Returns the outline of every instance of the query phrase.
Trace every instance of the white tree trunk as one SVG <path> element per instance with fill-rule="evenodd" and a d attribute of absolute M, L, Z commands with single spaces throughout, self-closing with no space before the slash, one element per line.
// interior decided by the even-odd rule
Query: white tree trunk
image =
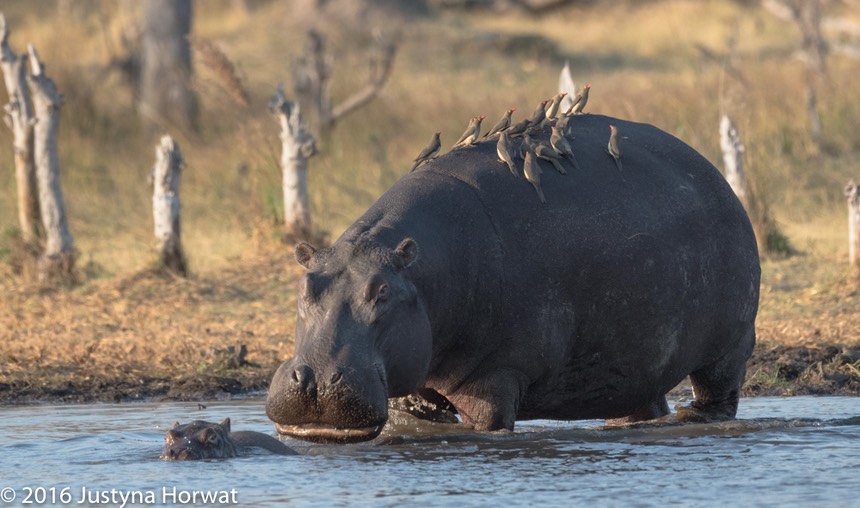
<path fill-rule="evenodd" d="M 33 157 L 33 112 L 30 101 L 26 77 L 26 68 L 27 56 L 23 54 L 19 56 L 12 51 L 8 43 L 9 32 L 4 15 L 0 14 L 0 62 L 9 99 L 9 103 L 4 108 L 5 113 L 4 120 L 13 133 L 14 159 L 18 197 L 18 213 L 22 240 L 28 244 L 35 244 L 42 235 L 40 225 L 41 221 L 37 188 L 36 172 Z"/>
<path fill-rule="evenodd" d="M 73 239 L 68 225 L 60 180 L 60 169 L 58 157 L 57 139 L 59 123 L 59 111 L 62 104 L 62 99 L 53 81 L 44 74 L 44 70 L 33 45 L 28 45 L 31 68 L 29 81 L 36 121 L 34 127 L 34 156 L 39 192 L 39 199 L 42 221 L 46 236 L 46 243 L 41 264 L 40 276 L 44 279 L 56 275 L 63 277 L 72 274 L 74 262 L 74 250 Z"/>
<path fill-rule="evenodd" d="M 848 232 L 849 254 L 849 263 L 860 270 L 860 191 L 858 191 L 858 186 L 854 179 L 851 179 L 845 187 L 845 192 L 848 202 Z"/>
<path fill-rule="evenodd" d="M 183 160 L 178 146 L 170 136 L 166 135 L 161 138 L 160 144 L 156 146 L 156 161 L 153 171 L 153 208 L 154 230 L 160 259 L 161 267 L 184 277 L 187 273 L 187 267 L 181 244 L 180 217 L 180 203 L 179 190 Z"/>
<path fill-rule="evenodd" d="M 722 115 L 720 123 L 720 141 L 723 157 L 725 172 L 725 178 L 744 206 L 747 207 L 747 195 L 746 191 L 747 187 L 743 166 L 743 154 L 745 149 L 740 139 L 739 133 L 733 121 L 726 115 Z"/>
<path fill-rule="evenodd" d="M 558 89 L 559 93 L 566 92 L 567 94 L 561 101 L 559 109 L 561 111 L 568 111 L 573 104 L 573 99 L 577 93 L 570 69 L 569 61 L 566 62 L 559 76 L 559 87 Z"/>
<path fill-rule="evenodd" d="M 281 167 L 283 175 L 284 215 L 286 233 L 295 237 L 307 237 L 311 231 L 311 223 L 307 182 L 308 159 L 316 153 L 315 139 L 308 131 L 297 102 L 284 100 L 283 87 L 279 87 L 272 99 L 270 109 L 277 119 L 281 128 L 280 136 L 282 143 Z"/>

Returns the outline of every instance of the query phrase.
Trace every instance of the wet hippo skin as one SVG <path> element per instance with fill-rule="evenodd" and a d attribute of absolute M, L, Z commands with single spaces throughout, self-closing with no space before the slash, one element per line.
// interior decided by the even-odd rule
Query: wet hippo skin
<path fill-rule="evenodd" d="M 266 411 L 280 433 L 314 441 L 351 442 L 375 438 L 387 420 L 387 399 L 421 392 L 434 394 L 450 403 L 465 423 L 479 430 L 513 429 L 516 419 L 605 419 L 630 423 L 668 414 L 665 394 L 689 374 L 696 397 L 683 414 L 714 420 L 734 418 L 747 360 L 754 346 L 760 270 L 755 237 L 744 209 L 719 172 L 691 147 L 653 126 L 588 114 L 569 118 L 569 138 L 578 166 L 567 163 L 565 175 L 545 165 L 541 182 L 546 204 L 541 203 L 532 185 L 522 177 L 522 161 L 516 161 L 518 176 L 498 159 L 494 140 L 442 155 L 401 178 L 330 247 L 318 250 L 304 242 L 296 247 L 296 258 L 308 271 L 299 284 L 295 355 L 277 370 L 270 385 Z M 606 150 L 611 124 L 617 127 L 623 174 Z M 549 125 L 534 140 L 547 142 Z"/>

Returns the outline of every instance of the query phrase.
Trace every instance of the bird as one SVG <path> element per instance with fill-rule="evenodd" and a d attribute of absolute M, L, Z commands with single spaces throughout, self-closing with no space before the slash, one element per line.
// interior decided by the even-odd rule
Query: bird
<path fill-rule="evenodd" d="M 533 150 L 538 158 L 549 161 L 559 173 L 566 174 L 566 171 L 560 162 L 559 155 L 553 148 L 542 141 L 536 141 L 527 134 L 524 140 L 526 145 Z"/>
<path fill-rule="evenodd" d="M 482 115 L 480 116 L 471 117 L 468 127 L 460 138 L 452 147 L 452 149 L 468 145 L 470 146 L 475 144 L 480 134 L 481 122 L 486 117 Z"/>
<path fill-rule="evenodd" d="M 502 131 L 499 135 L 499 139 L 497 143 L 497 153 L 500 161 L 506 163 L 511 173 L 514 177 L 518 177 L 511 152 L 510 141 L 507 131 Z"/>
<path fill-rule="evenodd" d="M 550 146 L 542 142 L 539 142 L 532 147 L 538 158 L 549 161 L 559 173 L 566 174 L 566 171 L 560 162 L 559 154 Z"/>
<path fill-rule="evenodd" d="M 561 101 L 567 94 L 566 92 L 562 92 L 555 95 L 551 100 L 550 104 L 546 107 L 545 113 L 546 119 L 551 120 L 555 119 L 559 109 Z"/>
<path fill-rule="evenodd" d="M 587 103 L 591 86 L 590 84 L 585 84 L 582 88 L 578 94 L 574 97 L 572 106 L 570 108 L 565 114 L 567 115 L 580 114 L 582 113 Z"/>
<path fill-rule="evenodd" d="M 529 119 L 530 129 L 539 129 L 543 124 L 546 119 L 546 107 L 550 100 L 544 100 L 538 105 L 532 115 Z"/>
<path fill-rule="evenodd" d="M 570 119 L 571 117 L 566 115 L 562 115 L 556 122 L 555 126 L 564 134 L 567 135 L 569 134 Z"/>
<path fill-rule="evenodd" d="M 524 141 L 526 140 L 521 140 L 516 148 L 514 155 L 516 159 L 525 160 L 525 153 L 527 152 L 529 145 Z"/>
<path fill-rule="evenodd" d="M 619 173 L 622 169 L 622 165 L 620 160 L 621 156 L 621 152 L 619 147 L 618 136 L 618 130 L 615 126 L 610 124 L 610 135 L 607 147 L 607 152 L 614 160 L 619 171 Z"/>
<path fill-rule="evenodd" d="M 567 157 L 575 169 L 577 166 L 573 152 L 571 147 L 558 125 L 552 126 L 552 131 L 550 139 L 550 143 L 552 147 L 559 155 Z"/>
<path fill-rule="evenodd" d="M 506 111 L 499 121 L 485 134 L 484 133 L 483 139 L 497 134 L 508 129 L 511 125 L 511 117 L 514 111 L 515 112 L 517 108 L 513 108 Z"/>
<path fill-rule="evenodd" d="M 527 148 L 524 161 L 524 175 L 527 181 L 529 181 L 535 189 L 540 199 L 541 203 L 547 203 L 542 189 L 540 180 L 541 170 L 535 158 L 536 157 L 533 151 Z"/>
<path fill-rule="evenodd" d="M 419 154 L 413 161 L 413 165 L 410 171 L 411 172 L 420 166 L 420 165 L 433 159 L 438 155 L 441 147 L 440 132 L 436 132 L 430 142 Z"/>
<path fill-rule="evenodd" d="M 506 131 L 511 138 L 519 136 L 523 134 L 528 128 L 530 124 L 530 119 L 525 119 L 508 128 Z"/>

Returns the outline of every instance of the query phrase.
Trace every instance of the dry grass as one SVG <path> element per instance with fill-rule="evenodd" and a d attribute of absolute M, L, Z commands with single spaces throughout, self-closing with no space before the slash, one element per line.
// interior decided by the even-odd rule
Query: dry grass
<path fill-rule="evenodd" d="M 67 382 L 80 383 L 116 379 L 134 382 L 162 378 L 177 381 L 198 376 L 237 375 L 227 364 L 224 350 L 229 346 L 245 346 L 249 349 L 243 374 L 267 378 L 281 361 L 292 353 L 292 331 L 295 325 L 295 302 L 291 288 L 296 277 L 296 267 L 280 254 L 262 258 L 244 259 L 239 270 L 226 270 L 213 275 L 181 279 L 145 271 L 133 276 L 91 282 L 72 290 L 23 287 L 6 270 L 2 282 L 3 303 L 7 311 L 0 314 L 0 386 L 24 386 L 37 389 L 53 387 Z M 5 393 L 3 399 L 14 398 L 13 394 Z"/>
<path fill-rule="evenodd" d="M 746 146 L 746 166 L 773 219 L 803 256 L 765 261 L 759 339 L 795 344 L 860 343 L 860 306 L 855 275 L 846 272 L 845 215 L 841 188 L 860 166 L 860 94 L 854 85 L 858 62 L 834 55 L 829 61 L 830 73 L 819 94 L 826 146 L 817 154 L 807 137 L 803 104 L 803 65 L 790 56 L 800 37 L 794 28 L 757 9 L 730 2 L 664 0 L 642 4 L 622 1 L 572 7 L 547 17 L 450 13 L 384 26 L 398 26 L 400 46 L 391 77 L 377 101 L 341 122 L 320 144 L 321 154 L 312 159 L 309 178 L 315 224 L 335 237 L 408 169 L 409 163 L 434 131 L 440 130 L 446 147 L 475 113 L 494 119 L 510 106 L 527 115 L 539 100 L 553 94 L 561 66 L 570 59 L 576 84 L 593 84 L 589 110 L 651 123 L 676 135 L 719 163 L 718 121 L 723 108 L 734 116 Z M 294 323 L 292 289 L 296 274 L 287 249 L 277 243 L 281 211 L 277 127 L 264 108 L 279 81 L 289 82 L 289 59 L 302 49 L 304 30 L 287 2 L 254 2 L 249 14 L 235 15 L 231 2 L 214 2 L 195 12 L 194 36 L 213 43 L 225 58 L 198 66 L 197 82 L 202 114 L 200 132 L 169 132 L 181 145 L 188 166 L 182 176 L 183 240 L 193 277 L 187 281 L 140 276 L 154 257 L 150 212 L 151 189 L 146 185 L 158 136 L 137 123 L 130 92 L 118 76 L 104 73 L 102 68 L 120 50 L 119 35 L 130 19 L 115 2 L 90 2 L 73 24 L 57 16 L 53 0 L 18 1 L 2 5 L 13 31 L 10 43 L 20 52 L 28 41 L 34 42 L 65 97 L 59 146 L 64 190 L 85 280 L 72 290 L 41 290 L 28 287 L 7 268 L 14 249 L 6 234 L 0 240 L 0 275 L 0 383 L 16 379 L 67 379 L 71 376 L 193 375 L 215 364 L 211 351 L 240 342 L 250 347 L 249 359 L 266 371 L 291 352 Z M 335 104 L 365 82 L 371 23 L 350 23 L 339 18 L 321 25 L 335 59 L 332 93 Z M 0 231 L 11 232 L 15 224 L 14 173 L 0 170 Z M 0 136 L 0 159 L 12 168 L 11 140 Z M 738 42 L 731 75 L 724 70 L 730 36 Z M 248 96 L 249 108 L 232 98 L 241 89 Z"/>

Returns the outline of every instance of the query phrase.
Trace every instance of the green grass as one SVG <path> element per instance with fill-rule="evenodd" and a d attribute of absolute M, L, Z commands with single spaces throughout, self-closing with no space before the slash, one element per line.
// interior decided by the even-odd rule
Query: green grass
<path fill-rule="evenodd" d="M 314 223 L 336 237 L 402 174 L 433 132 L 441 129 L 443 145 L 450 146 L 473 114 L 484 114 L 493 121 L 509 106 L 519 107 L 517 119 L 555 91 L 559 69 L 569 59 L 576 83 L 593 83 L 589 110 L 650 123 L 677 135 L 718 165 L 721 160 L 717 130 L 723 96 L 743 135 L 748 170 L 775 223 L 793 247 L 824 264 L 845 264 L 845 205 L 840 189 L 860 164 L 860 94 L 855 87 L 856 62 L 834 55 L 829 60 L 829 74 L 819 93 L 826 148 L 816 155 L 807 134 L 803 100 L 803 65 L 790 55 L 800 40 L 796 30 L 759 9 L 726 2 L 668 0 L 643 3 L 612 2 L 570 7 L 545 17 L 527 17 L 515 12 L 504 14 L 449 12 L 396 25 L 401 43 L 392 76 L 377 101 L 342 121 L 320 144 L 321 154 L 311 160 L 309 174 Z M 144 268 L 154 258 L 150 211 L 151 190 L 146 183 L 160 132 L 150 132 L 137 121 L 129 92 L 115 75 L 99 82 L 100 69 L 110 56 L 105 38 L 118 48 L 120 31 L 129 18 L 115 3 L 92 3 L 73 24 L 58 17 L 54 0 L 4 2 L 3 8 L 12 29 L 11 43 L 18 52 L 34 41 L 67 102 L 62 111 L 60 149 L 63 184 L 71 226 L 78 250 L 100 276 L 129 274 Z M 188 163 L 182 181 L 184 243 L 193 272 L 215 271 L 274 239 L 281 213 L 277 126 L 264 109 L 278 82 L 289 82 L 289 61 L 303 46 L 304 25 L 292 15 L 290 2 L 253 3 L 249 16 L 237 16 L 230 2 L 213 2 L 195 11 L 195 36 L 215 41 L 235 64 L 252 96 L 249 109 L 237 104 L 208 70 L 198 65 L 196 82 L 201 108 L 200 133 L 172 131 Z M 332 90 L 335 103 L 364 83 L 370 23 L 347 25 L 334 21 L 322 24 L 336 62 Z M 17 225 L 10 133 L 0 136 L 0 208 L 0 231 Z M 726 39 L 733 34 L 737 41 L 736 67 L 743 81 L 727 77 L 721 61 L 701 58 L 696 44 L 726 54 Z"/>

